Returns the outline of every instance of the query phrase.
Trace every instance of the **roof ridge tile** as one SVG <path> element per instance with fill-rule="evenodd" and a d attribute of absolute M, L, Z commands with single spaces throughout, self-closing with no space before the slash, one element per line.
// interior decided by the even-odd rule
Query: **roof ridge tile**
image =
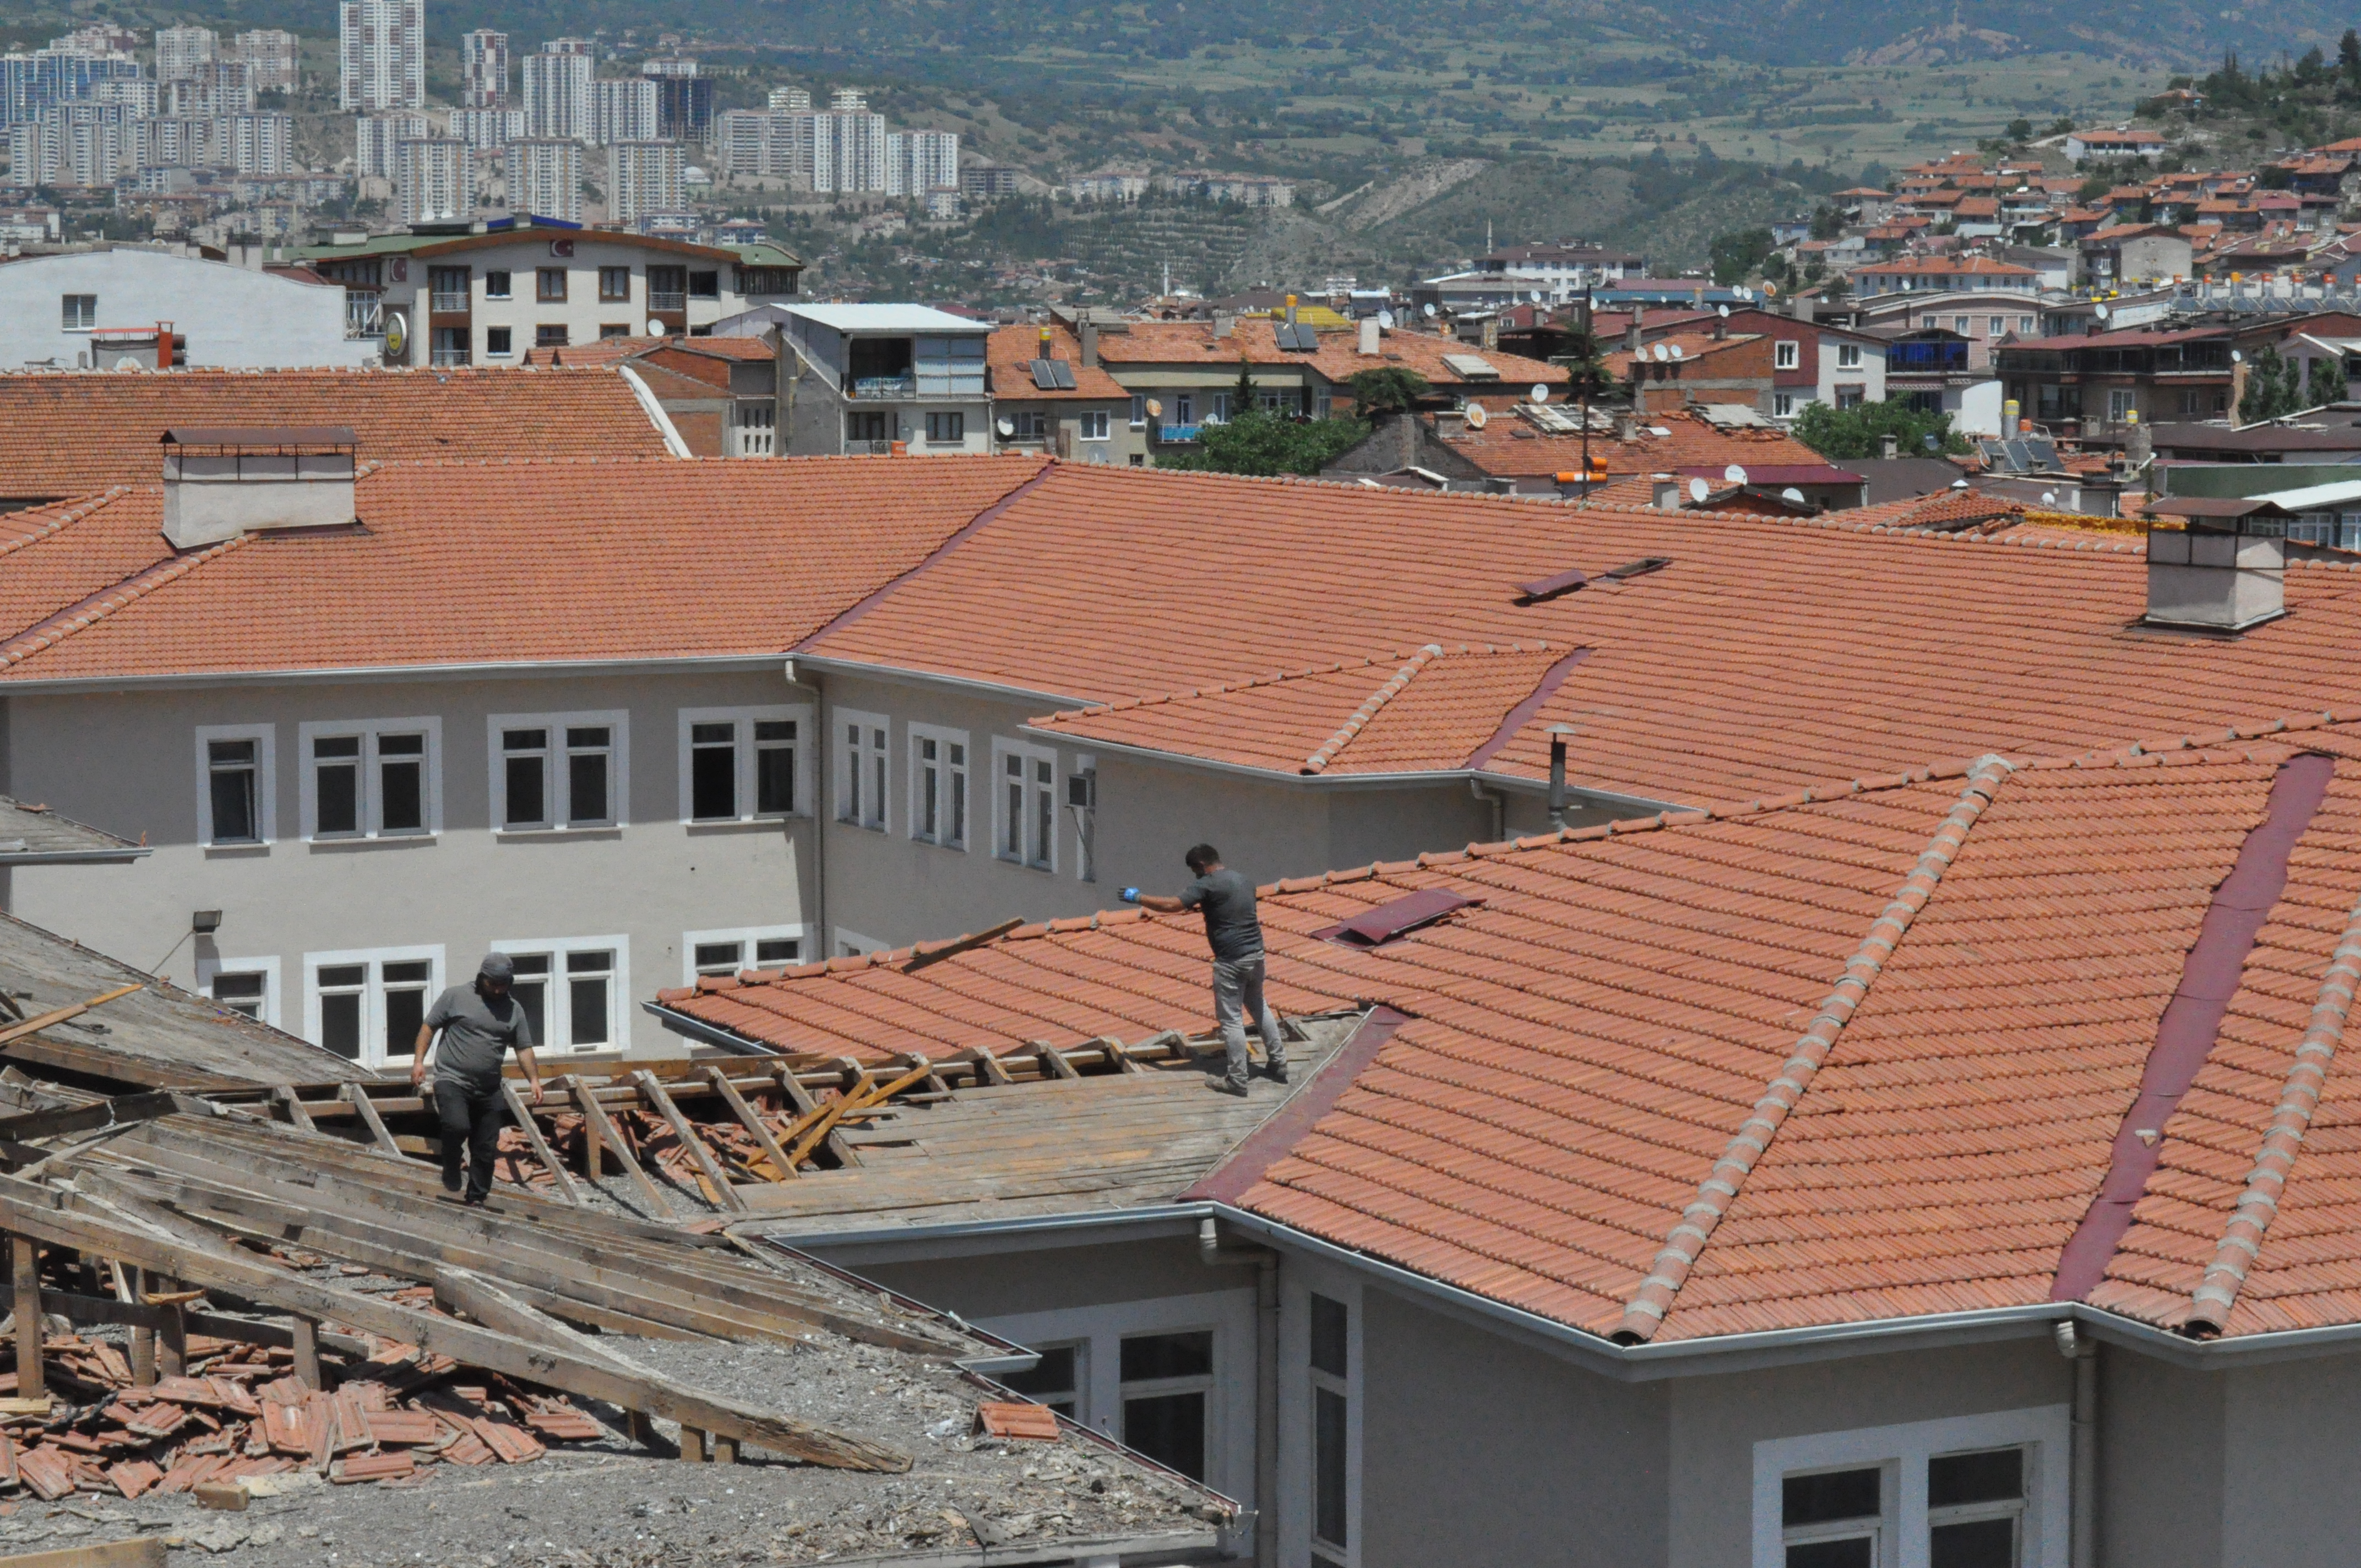
<path fill-rule="evenodd" d="M 193 553 L 177 555 L 151 565 L 31 626 L 0 644 L 0 671 L 15 665 L 194 571 L 199 566 L 250 542 L 256 535 L 240 534 Z"/>
<path fill-rule="evenodd" d="M 1322 773 L 1341 751 L 1400 692 L 1434 661 L 1445 656 L 1443 645 L 1431 642 L 1422 647 L 1354 711 L 1335 731 L 1304 761 L 1299 771 L 1309 775 Z"/>

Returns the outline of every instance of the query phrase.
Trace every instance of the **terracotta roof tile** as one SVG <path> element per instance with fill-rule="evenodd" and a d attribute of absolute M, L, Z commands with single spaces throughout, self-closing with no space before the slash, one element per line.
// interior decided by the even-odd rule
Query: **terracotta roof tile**
<path fill-rule="evenodd" d="M 1657 414 L 1642 422 L 1637 434 L 1629 442 L 1595 429 L 1588 443 L 1588 455 L 1615 478 L 1707 466 L 1718 471 L 1730 464 L 1819 465 L 1826 459 L 1783 431 L 1759 428 L 1719 429 L 1696 414 L 1685 411 Z M 1481 431 L 1456 431 L 1446 439 L 1448 446 L 1491 475 L 1531 477 L 1580 471 L 1585 447 L 1581 435 L 1543 434 L 1500 404 L 1481 399 L 1495 415 Z"/>
<path fill-rule="evenodd" d="M 1041 356 L 1042 326 L 1025 324 L 1004 326 L 986 338 L 987 358 L 994 398 L 1016 400 L 1120 400 L 1129 397 L 1123 386 L 1103 367 L 1082 366 L 1080 344 L 1071 330 L 1059 323 L 1049 327 L 1054 357 L 1064 362 L 1077 384 L 1068 390 L 1038 388 L 1029 367 Z"/>

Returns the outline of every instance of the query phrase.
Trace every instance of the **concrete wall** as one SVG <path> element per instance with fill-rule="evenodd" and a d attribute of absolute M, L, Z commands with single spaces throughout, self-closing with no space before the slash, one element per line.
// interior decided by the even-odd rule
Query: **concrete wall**
<path fill-rule="evenodd" d="M 710 327 L 719 318 L 741 313 L 749 302 L 736 291 L 733 264 L 587 231 L 577 237 L 540 233 L 510 244 L 478 244 L 436 256 L 388 257 L 383 262 L 383 308 L 402 313 L 410 326 L 409 365 L 426 365 L 431 349 L 430 325 L 468 329 L 471 364 L 523 364 L 542 324 L 566 326 L 568 345 L 596 343 L 607 327 L 625 327 L 627 336 L 642 337 L 652 313 L 646 273 L 650 266 L 717 273 L 718 295 L 687 295 L 681 316 L 692 330 Z M 464 268 L 468 273 L 468 313 L 430 317 L 432 272 L 438 268 Z M 619 301 L 601 301 L 598 269 L 620 267 L 631 270 L 630 298 Z M 555 268 L 566 270 L 566 293 L 562 302 L 539 299 L 536 272 Z M 509 354 L 493 355 L 487 342 L 491 328 L 505 328 L 511 333 Z M 510 291 L 504 298 L 488 293 L 488 273 L 507 272 Z M 546 350 L 534 362 L 546 362 Z"/>
<path fill-rule="evenodd" d="M 2103 1500 L 2099 1528 L 2099 1560 L 2103 1568 L 2226 1568 L 2246 1563 L 2291 1564 L 2299 1560 L 2266 1554 L 2224 1553 L 2224 1398 L 2232 1379 L 2217 1374 L 2187 1371 L 2111 1346 L 2103 1346 L 2100 1368 L 2100 1483 Z M 2308 1377 L 2317 1363 L 2283 1369 Z"/>
<path fill-rule="evenodd" d="M 50 358 L 68 369 L 81 364 L 91 347 L 90 333 L 62 330 L 62 300 L 65 295 L 95 295 L 96 327 L 149 327 L 167 320 L 185 337 L 190 366 L 236 367 L 357 367 L 376 357 L 376 341 L 345 337 L 345 291 L 226 265 L 149 251 L 118 249 L 26 258 L 0 267 L 0 369 L 13 369 Z"/>
<path fill-rule="evenodd" d="M 1665 1500 L 1670 1476 L 1670 1384 L 1620 1384 L 1576 1369 L 1378 1289 L 1363 1294 L 1362 1456 L 1359 1562 L 1367 1567 L 1450 1563 L 1458 1568 L 1642 1568 L 1668 1563 Z M 1742 1472 L 1735 1483 L 1742 1501 L 1748 1482 Z"/>
<path fill-rule="evenodd" d="M 302 1033 L 306 953 L 441 945 L 446 981 L 464 977 L 492 941 L 619 936 L 629 964 L 616 972 L 615 1006 L 637 1049 L 674 1055 L 681 1045 L 638 1007 L 659 988 L 682 984 L 685 933 L 800 924 L 810 821 L 686 826 L 679 790 L 679 708 L 790 704 L 798 696 L 774 673 L 463 683 L 414 682 L 231 687 L 121 695 L 13 696 L 5 702 L 9 789 L 155 847 L 150 858 L 128 866 L 19 868 L 11 880 L 16 913 L 184 984 L 203 982 L 217 959 L 275 959 L 280 978 L 278 1023 Z M 442 831 L 430 837 L 304 843 L 299 819 L 302 723 L 431 716 L 441 720 Z M 487 715 L 609 710 L 629 711 L 626 811 L 616 828 L 562 832 L 494 832 Z M 275 727 L 276 843 L 210 850 L 198 844 L 197 728 L 255 722 Z M 191 940 L 192 911 L 222 910 L 217 935 Z"/>
<path fill-rule="evenodd" d="M 2221 1376 L 2223 1479 L 2219 1560 L 2224 1563 L 2267 1563 L 2275 1568 L 2342 1568 L 2361 1557 L 2361 1355 L 2286 1363 Z M 2171 1508 L 2169 1489 L 2153 1486 L 2158 1504 Z M 2188 1458 L 2202 1461 L 2202 1447 Z"/>

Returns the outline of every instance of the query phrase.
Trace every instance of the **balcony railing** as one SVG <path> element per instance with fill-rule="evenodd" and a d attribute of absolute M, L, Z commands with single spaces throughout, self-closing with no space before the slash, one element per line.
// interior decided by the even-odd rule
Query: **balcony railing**
<path fill-rule="evenodd" d="M 447 291 L 437 290 L 431 294 L 431 311 L 436 313 L 467 313 L 470 309 L 470 296 L 467 291 Z"/>
<path fill-rule="evenodd" d="M 869 377 L 854 378 L 851 383 L 851 395 L 856 400 L 912 400 L 917 396 L 917 378 L 913 374 L 895 377 Z"/>
<path fill-rule="evenodd" d="M 767 427 L 734 426 L 728 432 L 729 443 L 728 455 L 734 457 L 764 457 L 774 455 L 774 429 Z"/>
<path fill-rule="evenodd" d="M 648 294 L 648 309 L 652 312 L 684 312 L 686 308 L 686 291 L 651 290 Z"/>
<path fill-rule="evenodd" d="M 382 302 L 378 296 L 347 293 L 346 304 L 345 335 L 348 340 L 383 336 Z"/>
<path fill-rule="evenodd" d="M 431 351 L 430 359 L 432 367 L 442 368 L 466 367 L 469 362 L 468 350 L 458 348 L 437 348 Z"/>
<path fill-rule="evenodd" d="M 1202 426 L 1199 424 L 1166 424 L 1159 427 L 1159 441 L 1167 444 L 1194 443 L 1200 439 Z"/>

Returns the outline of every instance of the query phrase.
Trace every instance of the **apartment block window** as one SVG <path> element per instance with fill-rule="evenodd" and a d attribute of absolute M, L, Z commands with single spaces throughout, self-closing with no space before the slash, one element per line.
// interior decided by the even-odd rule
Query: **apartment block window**
<path fill-rule="evenodd" d="M 565 323 L 538 323 L 535 328 L 535 347 L 562 347 L 567 345 L 569 339 L 568 326 Z"/>
<path fill-rule="evenodd" d="M 1138 1452 L 1195 1480 L 1206 1477 L 1208 1406 L 1213 1387 L 1213 1332 L 1206 1330 L 1126 1336 L 1120 1345 L 1122 1442 Z"/>
<path fill-rule="evenodd" d="M 1782 1482 L 1782 1522 L 1784 1568 L 1883 1568 L 1883 1467 L 1871 1466 L 1786 1476 Z"/>
<path fill-rule="evenodd" d="M 653 311 L 680 311 L 686 308 L 685 269 L 677 267 L 652 266 L 647 270 L 648 308 Z"/>
<path fill-rule="evenodd" d="M 437 947 L 306 955 L 306 1036 L 324 1048 L 368 1068 L 410 1060 L 428 1007 L 442 983 L 443 950 Z"/>
<path fill-rule="evenodd" d="M 1110 415 L 1104 411 L 1088 411 L 1080 415 L 1080 439 L 1086 441 L 1104 441 L 1109 438 Z"/>
<path fill-rule="evenodd" d="M 557 1053 L 613 1048 L 626 1043 L 620 1036 L 624 1017 L 619 1004 L 628 984 L 627 938 L 612 936 L 540 940 L 501 940 L 492 943 L 493 950 L 507 954 L 514 966 L 513 993 L 525 1013 L 539 1049 Z"/>
<path fill-rule="evenodd" d="M 356 724 L 306 723 L 299 729 L 304 755 L 303 837 L 309 839 L 357 839 L 427 834 L 439 828 L 439 719 L 413 718 Z"/>
<path fill-rule="evenodd" d="M 2018 332 L 2030 334 L 2036 328 L 2036 322 L 2033 316 L 2023 316 L 2018 319 Z"/>
<path fill-rule="evenodd" d="M 964 441 L 964 413 L 961 411 L 930 411 L 926 416 L 927 440 L 931 444 L 950 444 Z"/>
<path fill-rule="evenodd" d="M 1954 330 L 1963 335 L 1970 334 L 1971 329 L 1971 318 L 1965 315 L 1953 317 Z"/>
<path fill-rule="evenodd" d="M 1864 389 L 1859 386 L 1841 386 L 1837 389 L 1837 407 L 1841 410 L 1849 410 L 1862 406 L 1866 400 Z"/>
<path fill-rule="evenodd" d="M 1838 345 L 1837 363 L 1839 369 L 1857 369 L 1861 367 L 1862 357 L 1862 350 L 1860 345 L 1846 344 Z"/>
<path fill-rule="evenodd" d="M 1311 1409 L 1311 1530 L 1315 1564 L 1342 1568 L 1349 1547 L 1349 1379 L 1350 1376 L 1349 1310 L 1345 1303 L 1314 1293 L 1309 1296 L 1309 1366 Z"/>
<path fill-rule="evenodd" d="M 1939 318 L 1932 313 L 1927 313 L 1922 318 L 1922 327 L 1931 329 L 1938 326 Z"/>
<path fill-rule="evenodd" d="M 804 708 L 753 708 L 682 709 L 680 715 L 683 769 L 681 782 L 682 820 L 693 822 L 742 821 L 791 815 L 798 809 L 798 756 L 803 726 L 809 716 Z"/>
<path fill-rule="evenodd" d="M 1003 741 L 996 743 L 996 762 L 1000 784 L 996 839 L 1000 858 L 1041 870 L 1054 870 L 1057 797 L 1055 752 Z"/>
<path fill-rule="evenodd" d="M 1794 416 L 1795 410 L 1795 399 L 1793 394 L 1784 393 L 1773 393 L 1773 417 L 1780 419 L 1788 419 Z"/>
<path fill-rule="evenodd" d="M 209 845 L 258 844 L 265 841 L 267 773 L 269 741 L 266 735 L 246 735 L 209 739 L 201 736 L 200 839 Z"/>
<path fill-rule="evenodd" d="M 432 311 L 437 313 L 467 313 L 470 308 L 470 269 L 464 267 L 434 267 L 429 271 Z"/>
<path fill-rule="evenodd" d="M 1135 395 L 1130 399 L 1129 423 L 1132 429 L 1144 429 L 1148 422 L 1147 404 L 1148 399 L 1143 395 Z"/>
<path fill-rule="evenodd" d="M 2136 410 L 2136 390 L 2132 389 L 2111 389 L 2108 392 L 2108 418 L 2111 422 L 2123 422 L 2131 418 Z"/>
<path fill-rule="evenodd" d="M 510 831 L 600 828 L 618 825 L 625 792 L 625 717 L 618 712 L 564 715 L 494 716 L 489 722 L 493 764 L 491 788 L 500 828 Z"/>
<path fill-rule="evenodd" d="M 567 270 L 561 268 L 544 268 L 536 269 L 536 299 L 545 302 L 561 302 L 567 299 Z"/>
<path fill-rule="evenodd" d="M 716 299 L 719 296 L 718 270 L 693 270 L 688 275 L 688 293 L 692 298 Z"/>
<path fill-rule="evenodd" d="M 1041 439 L 1049 434 L 1049 418 L 1045 412 L 1038 411 L 1021 411 L 1009 415 L 1013 439 Z"/>
<path fill-rule="evenodd" d="M 1896 1562 L 1926 1563 L 1931 1568 L 2064 1568 L 2070 1541 L 2069 1408 L 2061 1405 L 1758 1442 L 1754 1466 L 1754 1568 L 1888 1568 Z"/>
<path fill-rule="evenodd" d="M 598 269 L 598 297 L 601 302 L 628 302 L 631 298 L 631 269 L 627 266 L 613 267 L 604 265 Z"/>
<path fill-rule="evenodd" d="M 1041 1360 L 1028 1372 L 999 1375 L 999 1380 L 1012 1390 L 1026 1395 L 1069 1420 L 1079 1420 L 1081 1390 L 1086 1387 L 1087 1342 L 1037 1346 Z"/>
<path fill-rule="evenodd" d="M 2002 336 L 2006 331 L 2006 318 L 1999 316 L 1992 316 L 1988 322 L 1988 335 L 1996 338 Z"/>
<path fill-rule="evenodd" d="M 693 984 L 697 976 L 733 976 L 747 969 L 773 970 L 803 962 L 803 928 L 799 926 L 783 926 L 685 932 L 681 948 L 685 958 L 683 984 Z"/>
<path fill-rule="evenodd" d="M 489 327 L 486 333 L 486 357 L 506 357 L 512 355 L 512 329 L 506 327 Z"/>
<path fill-rule="evenodd" d="M 845 414 L 846 441 L 851 442 L 869 442 L 883 443 L 893 438 L 886 413 L 874 411 L 855 411 Z"/>
<path fill-rule="evenodd" d="M 488 300 L 508 300 L 512 298 L 511 272 L 504 269 L 488 271 L 485 275 L 485 295 Z"/>
<path fill-rule="evenodd" d="M 627 338 L 632 335 L 632 328 L 629 323 L 603 323 L 598 325 L 598 337 L 600 341 L 622 338 Z"/>
<path fill-rule="evenodd" d="M 969 787 L 968 740 L 965 733 L 914 724 L 910 726 L 912 755 L 910 831 L 913 838 L 947 848 L 963 850 L 968 847 Z"/>
<path fill-rule="evenodd" d="M 839 710 L 835 723 L 840 744 L 838 764 L 838 817 L 842 821 L 884 832 L 887 825 L 888 745 L 889 721 L 882 716 Z"/>
<path fill-rule="evenodd" d="M 67 331 L 90 331 L 95 329 L 96 296 L 90 294 L 66 294 L 61 296 L 61 327 Z"/>
<path fill-rule="evenodd" d="M 1790 340 L 1783 340 L 1776 343 L 1774 350 L 1774 370 L 1795 370 L 1800 367 L 1800 343 Z"/>
<path fill-rule="evenodd" d="M 198 961 L 199 990 L 222 1008 L 273 1026 L 280 1025 L 280 960 L 274 957 Z"/>
<path fill-rule="evenodd" d="M 258 1022 L 263 1019 L 268 999 L 268 976 L 260 972 L 216 973 L 212 985 L 213 998 L 225 1008 L 239 1013 Z"/>

